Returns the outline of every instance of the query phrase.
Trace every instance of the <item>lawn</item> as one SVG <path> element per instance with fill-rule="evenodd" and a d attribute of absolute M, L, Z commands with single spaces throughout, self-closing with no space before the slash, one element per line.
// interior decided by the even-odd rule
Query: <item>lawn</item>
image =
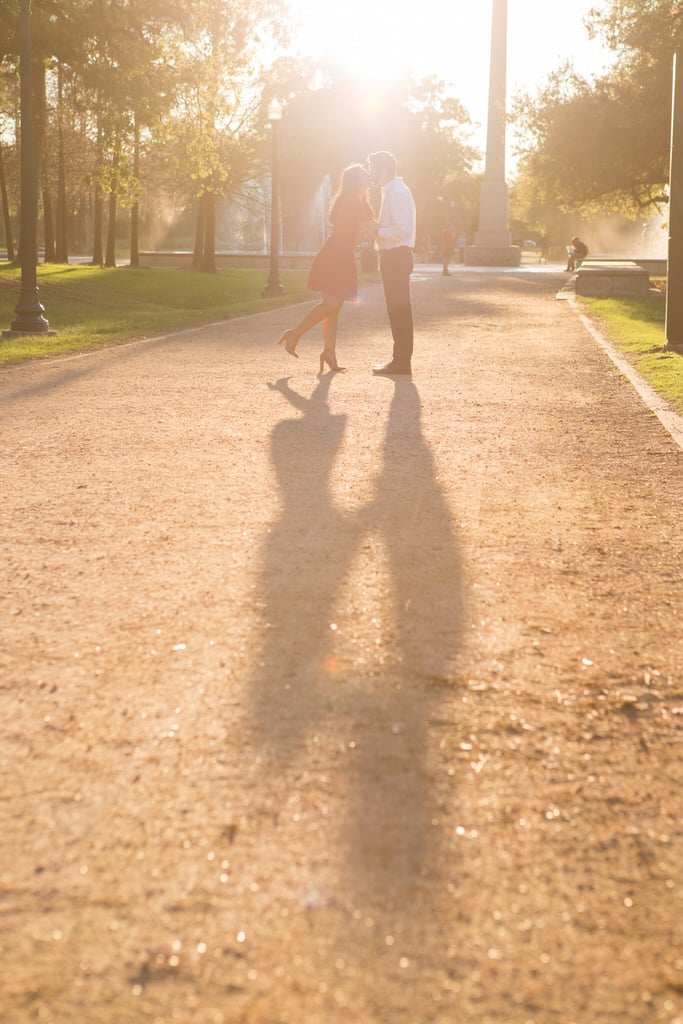
<path fill-rule="evenodd" d="M 280 275 L 286 293 L 278 298 L 262 299 L 260 294 L 267 281 L 267 271 L 237 269 L 208 274 L 176 269 L 155 269 L 104 268 L 78 265 L 39 265 L 38 270 L 39 298 L 45 308 L 45 315 L 56 336 L 42 335 L 0 339 L 0 365 L 19 362 L 27 359 L 91 348 L 193 325 L 213 322 L 311 298 L 305 287 L 305 271 L 283 271 Z M 19 295 L 21 275 L 19 268 L 0 262 L 0 329 L 9 329 Z"/>
<path fill-rule="evenodd" d="M 620 352 L 629 360 L 640 375 L 678 411 L 683 411 L 683 354 L 663 350 L 666 343 L 664 323 L 665 319 L 665 296 L 652 294 L 641 298 L 581 298 L 582 305 Z"/>

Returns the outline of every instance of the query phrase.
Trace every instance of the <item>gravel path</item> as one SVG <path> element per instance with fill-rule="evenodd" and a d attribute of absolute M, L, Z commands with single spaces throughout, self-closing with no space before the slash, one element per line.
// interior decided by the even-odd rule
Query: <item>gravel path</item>
<path fill-rule="evenodd" d="M 316 376 L 319 338 L 304 338 L 299 361 L 286 358 L 274 341 L 301 311 L 288 309 L 91 354 L 25 365 L 0 372 L 0 622 L 1 626 L 0 1003 L 6 1024 L 657 1024 L 683 1024 L 681 745 L 683 717 L 683 453 L 610 362 L 568 303 L 555 301 L 564 274 L 470 271 L 447 278 L 423 271 L 415 275 L 416 352 L 413 379 L 373 379 L 368 368 L 391 355 L 380 287 L 373 284 L 342 316 L 339 356 L 347 374 Z"/>

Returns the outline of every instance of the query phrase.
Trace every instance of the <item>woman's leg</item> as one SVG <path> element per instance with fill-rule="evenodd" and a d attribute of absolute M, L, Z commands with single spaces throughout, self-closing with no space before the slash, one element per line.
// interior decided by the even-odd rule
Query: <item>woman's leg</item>
<path fill-rule="evenodd" d="M 304 334 L 319 322 L 325 320 L 329 315 L 337 315 L 343 301 L 331 295 L 324 295 L 323 300 L 304 317 L 296 327 L 284 332 L 278 343 L 283 344 L 290 354 L 294 354 L 297 343 Z"/>
<path fill-rule="evenodd" d="M 329 314 L 323 321 L 323 327 L 324 347 L 320 357 L 320 373 L 323 372 L 325 362 L 333 370 L 343 370 L 346 368 L 338 366 L 336 355 L 336 343 L 338 319 L 339 311 L 341 307 L 341 302 L 338 309 L 334 312 Z"/>
<path fill-rule="evenodd" d="M 323 321 L 324 350 L 330 357 L 334 358 L 336 351 L 336 342 L 339 310 L 340 306 L 335 312 L 328 314 Z"/>

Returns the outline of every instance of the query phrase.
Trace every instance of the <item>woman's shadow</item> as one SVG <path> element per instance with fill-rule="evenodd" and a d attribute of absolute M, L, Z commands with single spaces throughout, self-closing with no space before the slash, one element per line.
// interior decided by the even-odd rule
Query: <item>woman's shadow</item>
<path fill-rule="evenodd" d="M 280 420 L 271 433 L 270 455 L 281 493 L 282 507 L 280 517 L 265 539 L 261 559 L 260 605 L 264 613 L 264 638 L 253 696 L 255 723 L 280 757 L 295 755 L 308 732 L 309 722 L 316 722 L 331 709 L 333 696 L 329 688 L 333 612 L 341 582 L 358 542 L 359 523 L 335 506 L 330 494 L 330 471 L 343 439 L 348 416 L 331 412 L 328 402 L 333 373 L 323 375 L 309 399 L 301 395 L 283 377 L 269 388 L 279 391 L 302 416 Z"/>

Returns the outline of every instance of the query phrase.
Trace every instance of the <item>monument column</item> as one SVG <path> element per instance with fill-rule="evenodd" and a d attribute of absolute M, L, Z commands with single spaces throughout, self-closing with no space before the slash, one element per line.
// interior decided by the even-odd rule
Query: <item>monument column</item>
<path fill-rule="evenodd" d="M 484 266 L 518 266 L 521 259 L 521 248 L 512 245 L 508 225 L 508 189 L 505 177 L 506 120 L 507 9 L 507 0 L 492 0 L 492 23 L 486 156 L 484 177 L 481 185 L 480 200 L 479 227 L 474 244 L 465 249 L 465 265 Z"/>

